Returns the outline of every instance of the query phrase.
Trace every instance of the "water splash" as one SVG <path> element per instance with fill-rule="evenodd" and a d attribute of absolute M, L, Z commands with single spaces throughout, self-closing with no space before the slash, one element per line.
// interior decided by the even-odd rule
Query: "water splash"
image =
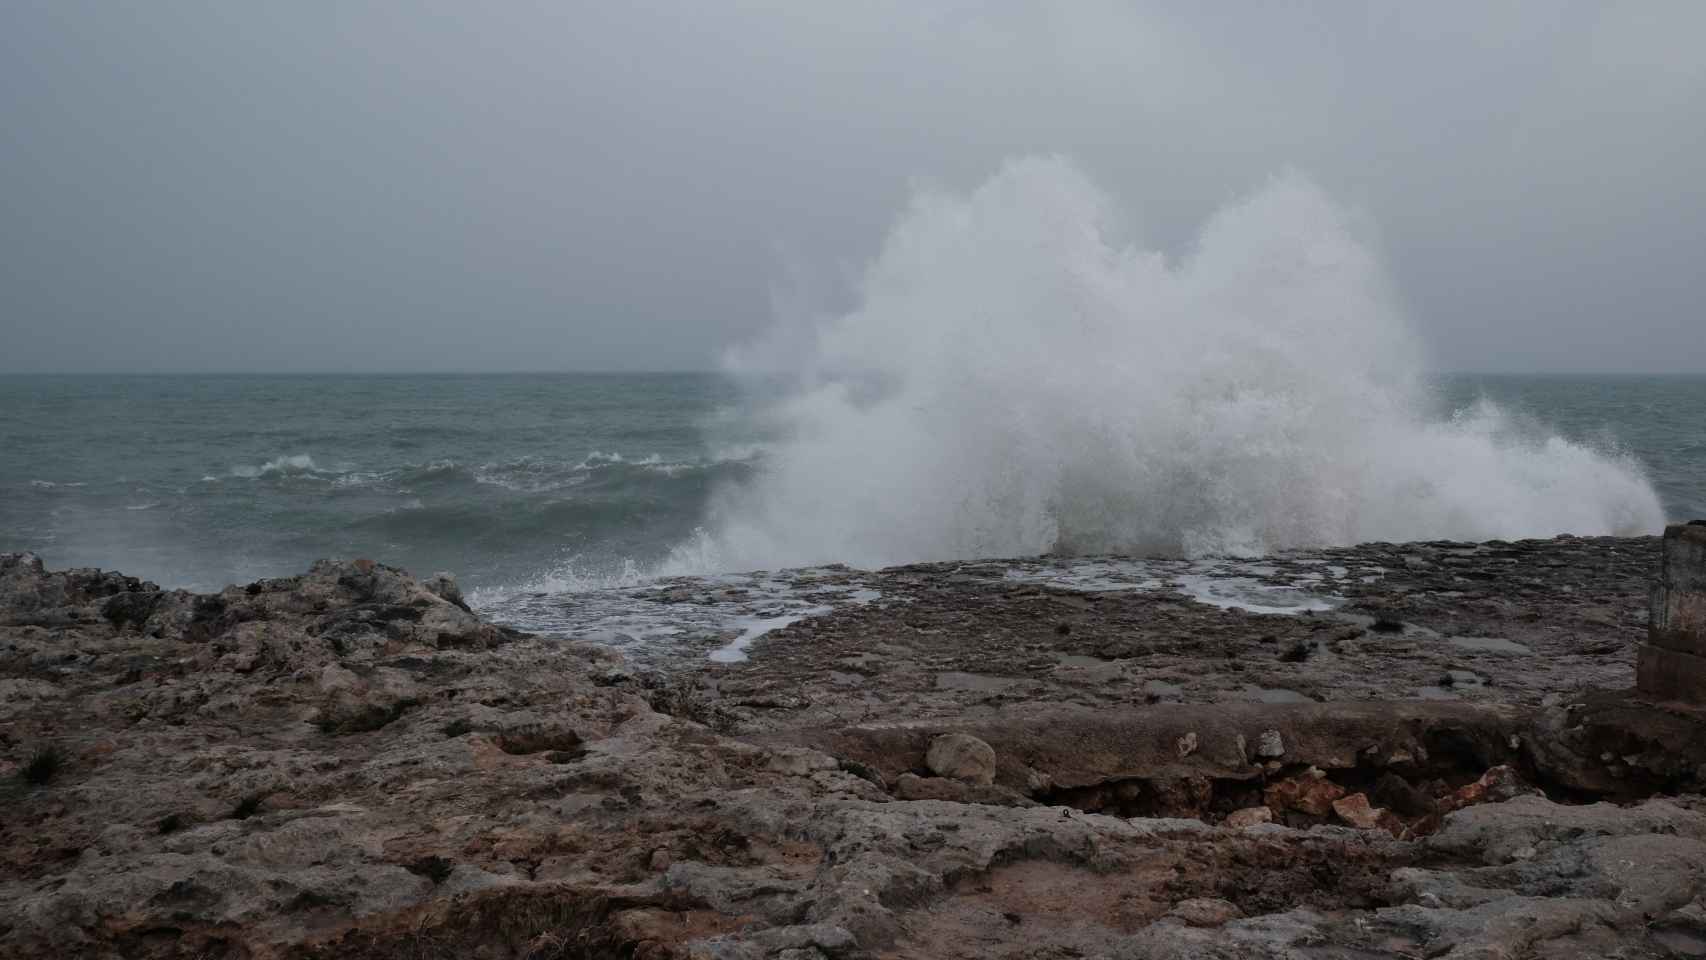
<path fill-rule="evenodd" d="M 844 315 L 784 326 L 731 356 L 737 372 L 788 370 L 798 385 L 762 414 L 782 438 L 754 477 L 720 491 L 700 536 L 676 549 L 669 571 L 772 568 L 838 561 L 867 567 L 922 560 L 1066 553 L 1256 555 L 1277 549 L 1369 541 L 1653 532 L 1663 524 L 1658 498 L 1633 459 L 1526 429 L 1487 403 L 1447 420 L 1432 416 L 1421 348 L 1394 306 L 1380 262 L 1325 195 L 1300 175 L 1282 175 L 1208 219 L 1191 253 L 1176 261 L 1120 239 L 1107 199 L 1065 160 L 1044 158 L 1013 161 L 969 196 L 921 193 L 862 277 L 859 307 Z"/>

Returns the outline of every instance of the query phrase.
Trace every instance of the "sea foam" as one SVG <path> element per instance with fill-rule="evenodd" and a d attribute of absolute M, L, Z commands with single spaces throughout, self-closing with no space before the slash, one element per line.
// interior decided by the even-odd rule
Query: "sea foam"
<path fill-rule="evenodd" d="M 1300 174 L 1281 175 L 1209 218 L 1189 253 L 1176 259 L 1121 239 L 1111 201 L 1062 158 L 1014 160 L 969 195 L 921 192 L 861 277 L 858 307 L 844 314 L 783 325 L 731 355 L 730 368 L 745 373 L 787 372 L 798 386 L 762 409 L 766 429 L 782 437 L 752 476 L 714 496 L 701 535 L 677 548 L 666 570 L 755 569 L 839 562 L 870 566 L 925 560 L 1065 553 L 1118 553 L 1167 556 L 1256 555 L 1277 549 L 1361 542 L 1655 532 L 1664 520 L 1658 499 L 1636 461 L 1520 425 L 1488 403 L 1446 419 L 1436 412 L 1426 387 L 1427 358 L 1398 309 L 1378 257 L 1329 198 Z"/>

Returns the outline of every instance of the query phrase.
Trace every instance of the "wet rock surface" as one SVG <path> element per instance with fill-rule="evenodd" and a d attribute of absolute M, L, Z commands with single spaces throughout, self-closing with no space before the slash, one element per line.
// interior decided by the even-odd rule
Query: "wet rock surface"
<path fill-rule="evenodd" d="M 762 632 L 656 641 L 643 653 L 507 629 L 480 619 L 446 577 L 422 581 L 369 561 L 320 562 L 307 573 L 198 596 L 95 570 L 48 572 L 30 555 L 0 555 L 0 954 L 9 957 L 1674 957 L 1706 953 L 1706 716 L 1686 705 L 1645 703 L 1630 693 L 1658 540 L 1564 538 L 1516 543 L 1374 545 L 1265 559 L 1230 596 L 1189 568 L 1054 559 L 811 573 L 813 584 L 860 597 Z M 708 588 L 664 584 L 668 604 L 690 604 Z M 707 659 L 737 640 L 745 661 Z"/>

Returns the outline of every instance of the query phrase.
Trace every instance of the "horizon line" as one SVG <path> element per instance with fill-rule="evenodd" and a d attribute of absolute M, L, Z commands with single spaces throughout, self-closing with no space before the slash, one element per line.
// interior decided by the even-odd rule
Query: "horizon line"
<path fill-rule="evenodd" d="M 487 376 L 580 376 L 737 375 L 721 368 L 558 368 L 552 369 L 436 370 L 260 370 L 250 369 L 125 371 L 115 370 L 0 370 L 0 377 L 87 377 L 102 376 L 125 377 L 190 377 L 194 376 L 259 377 L 317 377 L 340 376 L 367 377 L 408 377 L 431 376 L 462 377 Z M 1443 369 L 1427 371 L 1429 375 L 1462 376 L 1617 376 L 1650 377 L 1706 376 L 1706 369 L 1674 370 L 1617 370 L 1561 369 L 1522 370 L 1508 369 Z M 765 371 L 765 375 L 781 371 Z"/>

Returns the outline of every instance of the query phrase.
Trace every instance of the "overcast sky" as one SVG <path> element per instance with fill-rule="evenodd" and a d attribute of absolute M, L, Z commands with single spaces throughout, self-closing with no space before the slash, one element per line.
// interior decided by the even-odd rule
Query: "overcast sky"
<path fill-rule="evenodd" d="M 1178 255 L 1213 209 L 1287 168 L 1301 171 L 1375 224 L 1402 305 L 1445 370 L 1706 371 L 1706 3 L 1321 3 L 735 2 L 131 3 L 7 0 L 0 16 L 0 371 L 685 369 L 714 367 L 720 350 L 766 326 L 777 294 L 833 309 L 847 274 L 873 255 L 916 182 L 970 189 L 1015 154 L 1064 153 L 1106 190 L 1147 241 Z"/>

